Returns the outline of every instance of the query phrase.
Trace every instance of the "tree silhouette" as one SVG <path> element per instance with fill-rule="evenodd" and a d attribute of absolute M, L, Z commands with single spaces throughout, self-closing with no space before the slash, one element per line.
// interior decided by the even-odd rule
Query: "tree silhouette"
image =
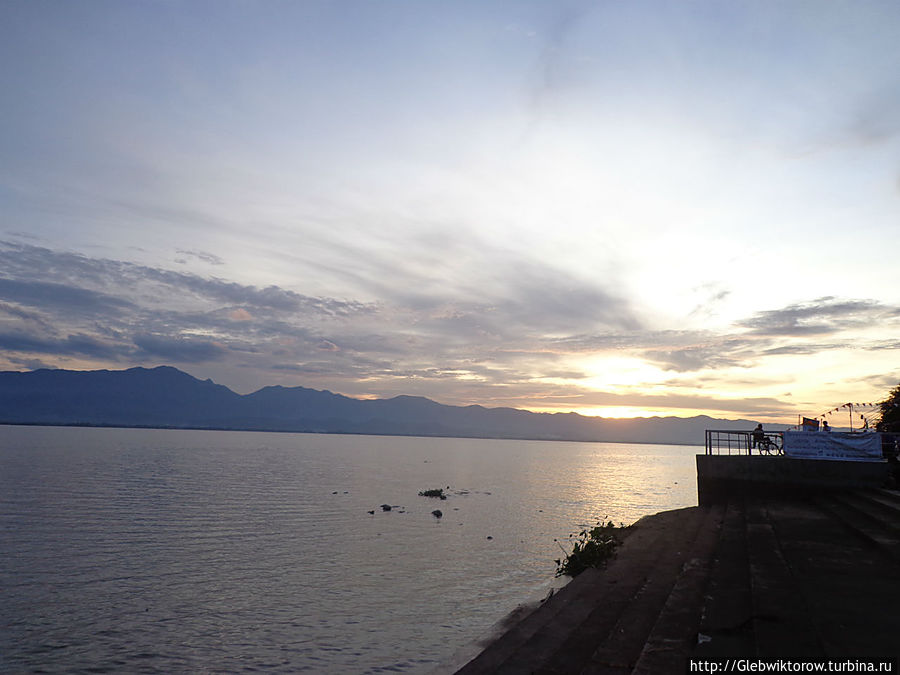
<path fill-rule="evenodd" d="M 900 432 L 900 384 L 890 392 L 890 394 L 886 400 L 879 402 L 880 408 L 880 418 L 876 425 L 876 430 L 882 432 Z"/>

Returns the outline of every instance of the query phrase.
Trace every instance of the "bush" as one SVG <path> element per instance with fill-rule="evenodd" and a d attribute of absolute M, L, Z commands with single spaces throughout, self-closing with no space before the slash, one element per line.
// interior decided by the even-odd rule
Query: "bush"
<path fill-rule="evenodd" d="M 571 553 L 566 554 L 564 559 L 554 560 L 557 565 L 556 577 L 567 575 L 573 578 L 588 568 L 593 567 L 597 568 L 602 567 L 613 557 L 617 548 L 623 541 L 627 528 L 621 524 L 617 527 L 611 521 L 604 523 L 599 520 L 595 528 L 582 530 L 577 536 Z M 565 549 L 560 546 L 565 554 Z"/>

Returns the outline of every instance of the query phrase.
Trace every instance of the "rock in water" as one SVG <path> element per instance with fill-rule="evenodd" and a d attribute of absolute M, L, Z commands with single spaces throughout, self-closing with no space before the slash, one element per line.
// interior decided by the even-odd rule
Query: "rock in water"
<path fill-rule="evenodd" d="M 433 511 L 432 510 L 432 515 L 436 517 L 437 518 L 441 518 L 443 515 L 442 511 L 437 509 Z"/>

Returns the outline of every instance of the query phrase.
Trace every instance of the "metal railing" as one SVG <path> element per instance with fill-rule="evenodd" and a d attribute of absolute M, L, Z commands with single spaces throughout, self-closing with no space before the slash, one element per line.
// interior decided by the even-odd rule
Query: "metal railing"
<path fill-rule="evenodd" d="M 764 432 L 761 436 L 751 431 L 717 430 L 706 430 L 706 455 L 732 454 L 743 455 L 751 455 L 755 449 L 757 454 L 764 455 L 777 455 L 782 453 L 783 436 L 781 432 Z"/>
<path fill-rule="evenodd" d="M 706 455 L 713 455 L 749 455 L 753 454 L 766 455 L 783 455 L 783 432 L 765 431 L 761 438 L 754 438 L 754 431 L 714 430 L 706 430 Z M 900 457 L 900 433 L 878 432 L 869 432 L 865 433 L 878 433 L 881 438 L 883 456 L 888 459 Z"/>

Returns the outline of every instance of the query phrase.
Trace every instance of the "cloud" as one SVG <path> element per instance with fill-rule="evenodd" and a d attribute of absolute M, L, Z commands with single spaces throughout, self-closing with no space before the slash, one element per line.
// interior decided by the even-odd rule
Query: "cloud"
<path fill-rule="evenodd" d="M 701 345 L 669 350 L 662 350 L 650 349 L 642 352 L 643 357 L 667 370 L 680 372 L 737 367 L 745 365 L 748 358 L 754 356 L 756 352 L 748 348 L 754 345 L 746 340 L 731 338 L 721 338 L 710 344 Z"/>
<path fill-rule="evenodd" d="M 21 333 L 0 333 L 0 349 L 18 352 L 51 354 L 58 355 L 78 355 L 117 361 L 123 354 L 123 350 L 119 346 L 109 344 L 89 335 L 70 335 L 63 339 L 49 339 Z"/>
<path fill-rule="evenodd" d="M 809 355 L 846 346 L 839 334 L 879 320 L 886 326 L 900 318 L 897 308 L 873 301 L 823 298 L 757 313 L 722 330 L 651 330 L 611 276 L 605 284 L 585 280 L 546 261 L 490 248 L 475 248 L 460 269 L 470 274 L 455 276 L 435 265 L 398 269 L 399 285 L 380 287 L 376 302 L 307 295 L 277 285 L 253 286 L 218 278 L 25 245 L 0 245 L 0 261 L 5 278 L 0 279 L 0 344 L 8 363 L 22 365 L 76 357 L 123 365 L 186 364 L 209 376 L 229 375 L 222 383 L 247 391 L 249 384 L 302 384 L 355 395 L 418 394 L 446 402 L 569 408 L 605 405 L 765 414 L 792 407 L 764 396 L 749 396 L 741 401 L 695 394 L 715 372 L 727 373 L 734 387 L 734 369 L 753 367 L 768 357 Z M 597 366 L 585 367 L 592 359 L 625 358 L 677 374 L 670 382 L 628 385 L 633 391 L 598 392 L 584 389 L 581 380 L 598 377 Z M 389 256 L 373 257 L 360 278 L 389 266 Z M 894 340 L 859 342 L 863 348 L 880 351 L 897 347 Z M 721 300 L 725 290 L 711 286 L 704 289 L 713 305 Z M 701 373 L 693 384 L 681 376 L 690 372 Z"/>
<path fill-rule="evenodd" d="M 806 336 L 834 334 L 852 328 L 868 325 L 875 321 L 898 317 L 898 308 L 886 306 L 874 301 L 866 300 L 838 300 L 833 297 L 824 297 L 807 303 L 793 304 L 782 309 L 759 312 L 749 319 L 739 322 L 740 326 L 750 329 L 751 334 L 766 336 Z"/>
<path fill-rule="evenodd" d="M 648 331 L 634 331 L 576 335 L 546 342 L 551 348 L 564 352 L 587 353 L 612 351 L 629 354 L 656 364 L 667 370 L 682 372 L 743 366 L 751 359 L 759 355 L 762 348 L 771 343 L 764 339 L 746 337 L 729 333 L 719 334 L 709 331 L 676 330 Z"/>
<path fill-rule="evenodd" d="M 306 311 L 337 316 L 346 316 L 370 310 L 364 303 L 343 301 L 330 298 L 312 297 L 304 295 L 273 285 L 262 288 L 235 283 L 215 278 L 204 278 L 197 275 L 134 265 L 126 268 L 123 275 L 134 282 L 145 281 L 155 282 L 190 293 L 209 300 L 215 300 L 234 304 L 285 311 Z"/>
<path fill-rule="evenodd" d="M 229 319 L 236 321 L 253 321 L 253 316 L 245 309 L 241 307 L 233 310 L 228 313 Z"/>
<path fill-rule="evenodd" d="M 599 325 L 634 331 L 641 326 L 629 302 L 623 297 L 614 295 L 607 290 L 582 281 L 573 276 L 546 266 L 531 265 L 527 266 L 517 266 L 509 271 L 506 296 L 497 302 L 503 321 L 512 320 L 518 325 L 530 325 L 540 332 L 562 332 L 567 334 Z"/>
<path fill-rule="evenodd" d="M 287 363 L 285 364 L 271 364 L 269 368 L 276 371 L 286 371 L 304 374 L 329 374 L 334 372 L 334 368 L 326 364 L 295 364 Z"/>
<path fill-rule="evenodd" d="M 261 288 L 192 274 L 6 242 L 0 246 L 0 268 L 7 278 L 0 278 L 0 305 L 6 349 L 24 352 L 64 355 L 78 354 L 115 360 L 122 358 L 168 360 L 189 363 L 222 360 L 229 351 L 250 355 L 287 349 L 300 359 L 338 344 L 319 332 L 323 322 L 342 321 L 354 316 L 368 317 L 376 310 L 368 304 L 325 297 L 308 296 L 273 285 Z M 94 343 L 78 336 L 95 336 Z"/>
<path fill-rule="evenodd" d="M 599 392 L 601 393 L 586 393 L 582 398 L 581 403 L 586 404 L 656 409 L 674 409 L 719 411 L 727 413 L 752 414 L 770 416 L 784 414 L 785 409 L 792 410 L 794 405 L 773 397 L 725 398 L 681 393 L 647 394 L 636 393 L 616 394 Z"/>
<path fill-rule="evenodd" d="M 805 343 L 801 344 L 795 344 L 781 345 L 777 347 L 767 348 L 762 351 L 762 355 L 767 356 L 789 355 L 794 356 L 803 356 L 815 354 L 834 349 L 842 348 L 846 346 L 839 343 Z"/>
<path fill-rule="evenodd" d="M 900 385 L 900 371 L 896 371 L 892 374 L 884 375 L 885 374 L 873 375 L 865 379 L 876 389 L 885 392 L 884 398 L 887 398 L 887 393 L 896 387 Z"/>
<path fill-rule="evenodd" d="M 701 317 L 710 318 L 714 316 L 719 308 L 727 298 L 731 295 L 731 291 L 721 287 L 721 284 L 715 283 L 707 283 L 691 290 L 707 297 L 700 303 L 689 313 L 689 317 Z"/>
<path fill-rule="evenodd" d="M 316 347 L 321 350 L 326 351 L 335 352 L 340 351 L 340 347 L 339 347 L 334 343 L 326 339 L 322 339 L 317 343 Z"/>
<path fill-rule="evenodd" d="M 184 250 L 178 249 L 177 254 L 190 258 L 193 258 L 212 265 L 223 265 L 225 264 L 223 259 L 211 253 L 202 251 Z M 187 264 L 188 260 L 177 260 L 175 261 L 181 264 Z"/>
<path fill-rule="evenodd" d="M 33 312 L 28 312 L 16 306 L 0 302 L 0 311 L 10 316 L 30 321 L 41 321 L 41 317 L 37 314 Z"/>
<path fill-rule="evenodd" d="M 862 96 L 863 102 L 854 108 L 844 110 L 840 120 L 827 130 L 813 137 L 803 137 L 802 143 L 796 151 L 797 156 L 807 156 L 836 151 L 861 149 L 874 151 L 894 141 L 900 133 L 900 89 L 885 88 Z"/>
<path fill-rule="evenodd" d="M 863 108 L 859 112 L 849 128 L 848 135 L 862 145 L 872 145 L 884 143 L 900 134 L 900 89 L 880 92 Z"/>
<path fill-rule="evenodd" d="M 615 284 L 611 282 L 603 286 L 542 261 L 506 253 L 492 251 L 483 253 L 483 264 L 474 265 L 464 282 L 458 284 L 455 297 L 444 301 L 434 295 L 432 303 L 420 303 L 416 326 L 452 343 L 477 341 L 485 347 L 492 345 L 505 345 L 515 348 L 534 349 L 539 341 L 588 331 L 605 330 L 638 330 L 642 325 L 637 312 L 625 296 L 616 292 Z"/>
<path fill-rule="evenodd" d="M 134 306 L 129 301 L 92 290 L 63 284 L 34 281 L 22 281 L 0 278 L 0 298 L 9 301 L 36 308 L 52 308 L 69 312 L 86 312 L 112 314 L 119 314 L 125 309 Z"/>
<path fill-rule="evenodd" d="M 201 362 L 220 359 L 226 355 L 227 351 L 223 346 L 211 341 L 190 338 L 155 335 L 136 335 L 133 342 L 145 356 L 158 357 L 180 363 Z"/>
<path fill-rule="evenodd" d="M 55 366 L 46 362 L 39 358 L 19 358 L 13 355 L 8 355 L 7 359 L 11 365 L 12 364 L 28 370 L 49 369 L 55 368 Z"/>
<path fill-rule="evenodd" d="M 806 151 L 811 152 L 836 148 L 853 147 L 868 148 L 885 144 L 900 135 L 900 88 L 893 83 L 887 86 L 882 86 L 855 96 L 858 103 L 847 111 L 843 120 L 843 124 L 835 128 L 827 135 L 814 142 Z"/>
<path fill-rule="evenodd" d="M 847 347 L 846 340 L 836 339 L 848 331 L 867 330 L 874 326 L 883 328 L 897 322 L 900 315 L 898 308 L 869 300 L 842 300 L 826 297 L 803 303 L 792 304 L 784 308 L 759 312 L 746 319 L 740 320 L 724 332 L 681 330 L 652 331 L 638 330 L 575 334 L 545 341 L 549 349 L 561 353 L 601 353 L 615 351 L 650 362 L 668 371 L 683 372 L 751 367 L 768 357 L 788 355 L 804 356 Z M 882 350 L 897 348 L 896 340 L 864 340 L 857 336 L 852 342 L 857 349 Z M 833 337 L 831 341 L 809 340 L 823 336 Z"/>
<path fill-rule="evenodd" d="M 348 316 L 358 312 L 370 311 L 370 307 L 362 303 L 323 297 L 311 297 L 273 285 L 261 288 L 209 277 L 140 265 L 128 262 L 98 258 L 8 242 L 0 242 L 0 265 L 9 278 L 0 280 L 0 297 L 19 298 L 23 304 L 60 303 L 86 309 L 93 308 L 134 306 L 134 302 L 121 296 L 161 286 L 166 290 L 154 294 L 170 303 L 184 300 L 188 297 L 277 310 L 314 312 L 332 316 Z"/>
<path fill-rule="evenodd" d="M 889 350 L 900 349 L 900 341 L 896 340 L 882 340 L 870 344 L 868 348 L 874 350 Z"/>
<path fill-rule="evenodd" d="M 848 347 L 846 341 L 836 340 L 825 342 L 808 340 L 815 337 L 826 336 L 837 337 L 848 331 L 863 330 L 876 326 L 884 327 L 897 320 L 900 315 L 898 308 L 869 300 L 842 300 L 831 297 L 824 297 L 809 302 L 792 304 L 784 308 L 759 312 L 747 319 L 736 322 L 735 328 L 749 329 L 744 332 L 719 334 L 683 332 L 667 332 L 645 335 L 643 340 L 635 340 L 631 346 L 641 349 L 641 356 L 667 369 L 679 372 L 752 366 L 767 357 L 788 355 L 805 356 Z M 856 338 L 853 345 L 860 349 L 891 349 L 897 344 L 893 341 L 870 342 Z M 653 341 L 676 343 L 670 347 L 661 348 L 650 345 Z"/>
<path fill-rule="evenodd" d="M 540 114 L 548 98 L 556 93 L 564 86 L 569 71 L 569 67 L 564 49 L 571 34 L 588 13 L 589 5 L 581 4 L 562 3 L 555 8 L 554 14 L 543 30 L 538 33 L 538 37 L 543 38 L 543 45 L 537 64 L 532 92 L 532 106 Z"/>

